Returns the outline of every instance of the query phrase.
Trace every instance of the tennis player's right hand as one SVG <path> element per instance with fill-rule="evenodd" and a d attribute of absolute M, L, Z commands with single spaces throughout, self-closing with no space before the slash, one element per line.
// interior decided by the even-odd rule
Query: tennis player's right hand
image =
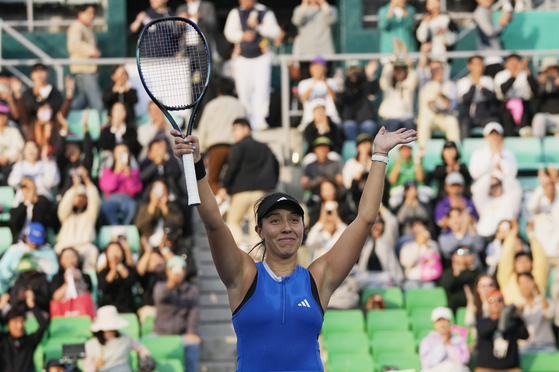
<path fill-rule="evenodd" d="M 199 161 L 201 157 L 199 147 L 199 140 L 197 136 L 190 135 L 183 139 L 180 132 L 174 129 L 170 132 L 175 138 L 175 145 L 174 154 L 180 159 L 182 159 L 182 155 L 187 154 L 193 154 L 194 161 L 195 163 Z"/>

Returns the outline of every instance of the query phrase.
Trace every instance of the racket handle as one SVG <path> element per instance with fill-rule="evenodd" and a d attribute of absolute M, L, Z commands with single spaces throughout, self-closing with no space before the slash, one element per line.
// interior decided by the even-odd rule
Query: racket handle
<path fill-rule="evenodd" d="M 183 154 L 182 158 L 186 182 L 187 191 L 188 195 L 188 202 L 189 206 L 196 206 L 201 204 L 197 184 L 196 174 L 195 172 L 193 154 Z"/>

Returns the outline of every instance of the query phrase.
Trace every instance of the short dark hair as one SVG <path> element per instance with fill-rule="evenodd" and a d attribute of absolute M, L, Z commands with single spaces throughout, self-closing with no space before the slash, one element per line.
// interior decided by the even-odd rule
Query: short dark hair
<path fill-rule="evenodd" d="M 31 68 L 31 72 L 33 72 L 37 70 L 41 70 L 49 72 L 47 66 L 42 63 L 35 63 Z"/>
<path fill-rule="evenodd" d="M 462 213 L 463 210 L 459 208 L 455 207 L 452 207 L 447 213 L 448 218 L 453 211 L 458 211 L 456 212 Z"/>
<path fill-rule="evenodd" d="M 504 59 L 507 60 L 511 58 L 515 58 L 519 60 L 523 59 L 522 58 L 521 56 L 515 53 L 513 53 L 509 55 Z"/>
<path fill-rule="evenodd" d="M 1 69 L 0 72 L 0 78 L 11 78 L 13 75 L 6 69 Z"/>
<path fill-rule="evenodd" d="M 233 121 L 233 125 L 238 124 L 238 125 L 242 125 L 246 126 L 250 128 L 250 122 L 245 118 L 238 118 Z"/>
<path fill-rule="evenodd" d="M 218 81 L 216 85 L 217 92 L 222 95 L 227 96 L 232 96 L 234 95 L 235 85 L 234 81 L 228 78 L 222 77 L 218 80 Z"/>
<path fill-rule="evenodd" d="M 5 317 L 6 322 L 8 322 L 11 320 L 16 318 L 21 317 L 25 318 L 26 314 L 25 315 L 25 310 L 20 307 L 16 306 L 16 307 L 11 308 L 8 312 Z"/>
<path fill-rule="evenodd" d="M 535 280 L 533 276 L 530 272 L 524 272 L 522 273 L 518 273 L 517 276 L 517 281 L 521 278 L 519 277 L 525 276 L 531 278 L 533 280 Z"/>
<path fill-rule="evenodd" d="M 80 5 L 76 6 L 76 14 L 78 14 L 85 11 L 90 7 L 93 7 L 95 10 L 95 6 L 91 4 L 86 4 L 84 5 Z"/>
<path fill-rule="evenodd" d="M 104 331 L 99 331 L 94 333 L 93 332 L 93 336 L 98 339 L 98 340 L 101 345 L 105 345 L 105 344 L 107 341 L 104 336 Z M 116 338 L 120 337 L 120 333 L 117 331 L 115 331 L 115 338 Z"/>
<path fill-rule="evenodd" d="M 533 257 L 531 253 L 530 252 L 522 251 L 517 253 L 516 252 L 514 259 L 515 260 L 522 256 L 526 256 L 532 261 L 533 261 Z"/>

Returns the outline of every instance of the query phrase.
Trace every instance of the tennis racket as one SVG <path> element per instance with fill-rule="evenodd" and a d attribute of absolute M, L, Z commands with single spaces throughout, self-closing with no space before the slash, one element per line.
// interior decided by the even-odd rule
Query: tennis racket
<path fill-rule="evenodd" d="M 162 111 L 173 127 L 180 132 L 179 128 L 169 111 L 178 110 L 192 109 L 186 133 L 188 137 L 191 133 L 198 106 L 207 89 L 210 73 L 210 57 L 208 45 L 204 36 L 196 24 L 187 19 L 179 17 L 168 17 L 155 20 L 147 24 L 140 34 L 136 51 L 136 59 L 140 78 L 147 93 L 153 101 Z M 186 154 L 182 157 L 188 195 L 188 204 L 192 206 L 200 204 L 193 158 L 193 154 Z M 181 137 L 186 138 L 183 133 Z"/>

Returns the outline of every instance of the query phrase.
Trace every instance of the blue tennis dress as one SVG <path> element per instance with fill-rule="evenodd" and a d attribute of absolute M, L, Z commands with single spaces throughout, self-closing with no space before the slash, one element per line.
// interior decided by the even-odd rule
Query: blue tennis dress
<path fill-rule="evenodd" d="M 324 372 L 321 360 L 318 340 L 323 321 L 323 313 L 320 305 L 315 298 L 318 298 L 315 284 L 308 270 L 298 266 L 290 276 L 278 278 L 264 262 L 257 262 L 256 286 L 253 293 L 234 313 L 232 319 L 237 338 L 237 347 L 238 357 L 237 372 L 294 372 Z M 312 286 L 315 290 L 314 296 Z"/>

